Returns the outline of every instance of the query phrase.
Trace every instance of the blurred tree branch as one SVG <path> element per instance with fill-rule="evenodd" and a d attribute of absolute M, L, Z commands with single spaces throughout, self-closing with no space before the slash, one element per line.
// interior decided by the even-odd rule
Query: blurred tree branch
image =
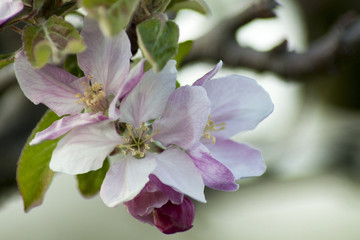
<path fill-rule="evenodd" d="M 273 0 L 263 0 L 251 6 L 242 12 L 221 22 L 209 32 L 195 41 L 191 50 L 184 60 L 183 64 L 196 61 L 208 60 L 215 61 L 223 60 L 226 66 L 250 68 L 259 71 L 270 71 L 282 76 L 291 78 L 296 81 L 306 81 L 305 76 L 326 72 L 337 66 L 340 62 L 352 60 L 360 49 L 360 21 L 354 12 L 349 12 L 338 19 L 338 20 L 328 32 L 315 41 L 311 42 L 307 51 L 303 53 L 288 52 L 286 40 L 271 50 L 266 52 L 262 52 L 246 47 L 240 46 L 236 39 L 236 31 L 246 24 L 256 19 L 267 18 L 272 18 L 276 16 L 273 10 L 278 6 L 277 2 Z"/>

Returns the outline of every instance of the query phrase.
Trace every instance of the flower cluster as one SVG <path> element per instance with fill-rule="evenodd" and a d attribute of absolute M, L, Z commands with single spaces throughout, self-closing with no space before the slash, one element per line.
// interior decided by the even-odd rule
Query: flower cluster
<path fill-rule="evenodd" d="M 38 132 L 30 144 L 35 144 L 64 135 L 53 152 L 50 164 L 52 170 L 74 175 L 84 173 L 101 168 L 105 158 L 109 158 L 111 164 L 101 186 L 100 197 L 107 206 L 114 207 L 123 203 L 131 215 L 143 222 L 155 225 L 158 229 L 167 234 L 187 230 L 192 227 L 194 216 L 194 205 L 191 199 L 205 203 L 204 186 L 229 192 L 237 190 L 238 186 L 235 181 L 245 177 L 260 176 L 266 169 L 259 151 L 246 145 L 235 142 L 229 138 L 240 132 L 252 129 L 272 112 L 273 106 L 269 96 L 254 80 L 236 75 L 212 79 L 221 67 L 221 62 L 191 86 L 175 87 L 177 74 L 175 61 L 170 60 L 160 72 L 149 70 L 144 73 L 144 60 L 140 61 L 130 69 L 130 43 L 124 31 L 111 38 L 107 38 L 102 35 L 98 27 L 89 20 L 85 20 L 81 34 L 88 48 L 78 55 L 78 62 L 86 77 L 78 78 L 55 66 L 47 65 L 40 69 L 33 69 L 22 51 L 16 55 L 15 70 L 18 81 L 25 95 L 35 104 L 43 103 L 60 116 L 64 116 L 42 132 Z"/>

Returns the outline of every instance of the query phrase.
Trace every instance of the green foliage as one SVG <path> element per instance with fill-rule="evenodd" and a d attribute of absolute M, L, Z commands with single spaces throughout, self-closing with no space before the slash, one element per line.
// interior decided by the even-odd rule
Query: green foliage
<path fill-rule="evenodd" d="M 145 21 L 139 24 L 136 29 L 140 48 L 143 54 L 153 67 L 155 71 L 159 71 L 165 66 L 166 62 L 170 59 L 176 54 L 177 48 L 177 43 L 179 35 L 179 29 L 176 23 L 172 21 L 166 21 L 154 18 Z"/>
<path fill-rule="evenodd" d="M 47 111 L 33 131 L 26 144 L 22 152 L 18 163 L 17 174 L 17 178 L 18 186 L 22 196 L 24 204 L 24 209 L 27 213 L 32 208 L 41 204 L 45 194 L 51 182 L 53 175 L 53 171 L 50 170 L 49 165 L 52 153 L 57 144 L 58 139 L 45 141 L 39 144 L 32 146 L 29 145 L 30 140 L 34 137 L 36 133 L 45 129 L 60 118 L 52 111 Z"/>
<path fill-rule="evenodd" d="M 33 0 L 32 6 L 33 8 L 33 10 L 38 11 L 40 10 L 46 1 L 47 0 Z"/>
<path fill-rule="evenodd" d="M 13 62 L 14 62 L 15 58 L 14 55 L 15 57 L 15 53 L 10 53 L 12 54 L 8 54 L 0 55 L 0 69 L 1 69 L 6 66 Z"/>
<path fill-rule="evenodd" d="M 179 44 L 177 53 L 175 57 L 174 58 L 177 62 L 177 67 L 178 69 L 181 64 L 181 63 L 185 56 L 188 54 L 191 49 L 193 42 L 194 41 L 190 40 L 180 43 Z"/>
<path fill-rule="evenodd" d="M 53 10 L 53 14 L 57 15 L 58 16 L 64 16 L 77 8 L 76 2 L 65 2 L 64 4 L 59 7 L 57 7 L 57 8 Z"/>
<path fill-rule="evenodd" d="M 131 19 L 134 12 L 139 3 L 140 0 L 80 0 L 79 2 L 80 6 L 84 8 L 88 12 L 90 17 L 97 19 L 99 22 L 100 27 L 105 36 L 112 36 L 118 33 L 125 28 Z"/>
<path fill-rule="evenodd" d="M 29 60 L 33 67 L 37 68 L 41 68 L 49 61 L 50 57 L 54 63 L 59 63 L 63 57 L 64 57 L 68 54 L 78 53 L 84 51 L 86 47 L 80 35 L 75 28 L 61 17 L 53 16 L 41 25 L 30 25 L 25 28 L 23 37 L 24 49 Z"/>
<path fill-rule="evenodd" d="M 204 0 L 172 0 L 170 4 L 169 5 L 167 10 L 172 11 L 178 11 L 182 9 L 188 9 L 193 10 L 205 15 L 210 13 L 210 9 L 207 4 Z"/>
<path fill-rule="evenodd" d="M 141 5 L 143 13 L 144 11 L 145 13 L 145 9 L 146 9 L 148 13 L 153 14 L 157 13 L 161 13 L 165 12 L 165 11 L 167 7 L 171 1 L 172 0 L 145 0 L 147 1 L 142 1 Z"/>
<path fill-rule="evenodd" d="M 106 159 L 103 164 L 102 168 L 99 169 L 95 171 L 91 171 L 86 173 L 77 175 L 78 185 L 79 190 L 81 194 L 85 197 L 91 197 L 97 194 L 100 190 L 103 181 L 109 168 L 109 161 L 110 160 Z"/>
<path fill-rule="evenodd" d="M 63 66 L 65 70 L 69 72 L 75 76 L 79 77 L 79 78 L 84 76 L 85 75 L 78 65 L 77 58 L 77 56 L 73 54 L 69 55 L 68 55 L 65 60 Z"/>

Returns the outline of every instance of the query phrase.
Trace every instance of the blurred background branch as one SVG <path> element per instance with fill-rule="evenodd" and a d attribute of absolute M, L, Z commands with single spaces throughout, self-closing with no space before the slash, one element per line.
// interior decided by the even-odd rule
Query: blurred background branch
<path fill-rule="evenodd" d="M 217 62 L 221 58 L 226 66 L 251 68 L 256 71 L 268 71 L 273 72 L 285 78 L 285 80 L 306 81 L 310 79 L 307 76 L 329 71 L 342 61 L 353 61 L 360 48 L 360 20 L 355 12 L 351 11 L 339 17 L 335 24 L 322 36 L 318 39 L 311 42 L 307 51 L 303 53 L 297 53 L 288 50 L 286 39 L 280 44 L 269 51 L 265 52 L 258 51 L 248 47 L 243 47 L 236 41 L 236 31 L 246 24 L 254 20 L 262 18 L 271 18 L 276 17 L 274 10 L 278 5 L 275 0 L 257 2 L 256 3 L 237 15 L 231 17 L 222 21 L 209 32 L 195 41 L 191 50 L 184 60 L 184 64 L 196 61 L 208 61 Z"/>

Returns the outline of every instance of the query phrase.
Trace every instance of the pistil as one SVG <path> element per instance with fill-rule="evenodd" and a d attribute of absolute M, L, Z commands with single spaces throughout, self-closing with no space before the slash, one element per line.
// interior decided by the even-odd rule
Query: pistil
<path fill-rule="evenodd" d="M 157 134 L 159 130 L 158 130 L 151 134 L 149 134 L 150 129 L 148 128 L 144 122 L 143 122 L 140 128 L 137 128 L 133 129 L 132 125 L 128 124 L 124 124 L 126 125 L 126 129 L 123 136 L 122 137 L 123 143 L 117 145 L 117 148 L 120 149 L 121 153 L 125 155 L 129 153 L 133 156 L 138 158 L 142 158 L 144 157 L 146 152 L 150 149 L 149 142 L 151 143 L 154 141 L 152 137 Z"/>

